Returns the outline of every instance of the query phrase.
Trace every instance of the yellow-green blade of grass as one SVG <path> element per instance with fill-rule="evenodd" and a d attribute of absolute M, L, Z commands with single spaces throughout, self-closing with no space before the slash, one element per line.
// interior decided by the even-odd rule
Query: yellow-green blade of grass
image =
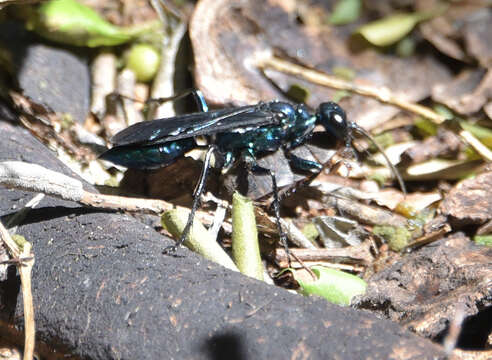
<path fill-rule="evenodd" d="M 241 273 L 260 280 L 264 280 L 263 275 L 264 271 L 261 259 L 258 240 L 258 235 L 253 204 L 250 199 L 242 196 L 237 192 L 233 194 L 232 209 L 232 223 L 233 227 L 232 238 L 232 252 L 234 260 Z"/>
<path fill-rule="evenodd" d="M 232 270 L 238 271 L 238 269 L 229 256 L 216 241 L 199 221 L 195 219 L 191 230 L 184 243 L 189 249 L 201 255 L 206 258 Z M 188 219 L 189 211 L 174 209 L 164 213 L 161 218 L 161 223 L 175 238 L 179 239 Z"/>
<path fill-rule="evenodd" d="M 380 20 L 375 21 L 362 26 L 355 32 L 361 35 L 370 43 L 377 46 L 388 46 L 394 44 L 402 39 L 412 31 L 412 30 L 419 22 L 428 18 L 430 14 L 422 13 L 402 13 L 389 16 Z"/>
<path fill-rule="evenodd" d="M 317 295 L 322 297 L 332 303 L 344 306 L 350 305 L 351 301 L 354 296 L 361 295 L 365 293 L 367 286 L 366 282 L 357 276 L 341 271 L 320 266 L 314 266 L 310 269 L 317 275 L 317 280 L 311 282 L 296 278 L 296 274 L 294 271 L 294 276 L 301 287 L 301 292 L 305 295 Z"/>

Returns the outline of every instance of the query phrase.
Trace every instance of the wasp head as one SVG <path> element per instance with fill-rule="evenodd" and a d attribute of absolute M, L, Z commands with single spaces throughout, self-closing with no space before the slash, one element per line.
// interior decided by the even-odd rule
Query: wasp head
<path fill-rule="evenodd" d="M 316 115 L 317 123 L 322 125 L 328 133 L 334 136 L 338 139 L 343 140 L 348 144 L 350 144 L 352 137 L 351 138 L 352 129 L 351 125 L 347 120 L 345 111 L 337 104 L 333 102 L 326 102 L 319 105 Z"/>

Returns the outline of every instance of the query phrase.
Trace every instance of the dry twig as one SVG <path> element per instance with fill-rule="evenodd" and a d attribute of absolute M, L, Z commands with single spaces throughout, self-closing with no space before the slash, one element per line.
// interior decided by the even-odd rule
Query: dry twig
<path fill-rule="evenodd" d="M 13 261 L 17 266 L 20 275 L 24 309 L 25 334 L 24 353 L 23 360 L 31 360 L 34 354 L 35 338 L 35 325 L 33 301 L 31 287 L 31 274 L 34 263 L 34 257 L 31 251 L 31 244 L 28 242 L 23 243 L 22 248 L 14 241 L 7 230 L 0 221 L 0 239 L 4 242 L 10 253 L 13 257 Z"/>

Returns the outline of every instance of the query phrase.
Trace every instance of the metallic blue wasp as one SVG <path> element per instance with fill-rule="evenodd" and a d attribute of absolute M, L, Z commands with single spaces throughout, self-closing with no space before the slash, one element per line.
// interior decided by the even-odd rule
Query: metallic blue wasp
<path fill-rule="evenodd" d="M 151 169 L 168 166 L 190 150 L 205 147 L 196 143 L 196 136 L 205 136 L 209 139 L 201 175 L 194 192 L 192 208 L 185 228 L 176 246 L 166 248 L 166 252 L 174 252 L 184 241 L 190 230 L 207 178 L 212 156 L 216 159 L 215 163 L 226 171 L 239 162 L 245 165 L 248 170 L 257 175 L 267 175 L 272 179 L 273 207 L 282 244 L 286 247 L 287 238 L 280 224 L 280 210 L 276 177 L 273 171 L 258 164 L 257 158 L 281 149 L 294 169 L 316 173 L 322 170 L 323 165 L 318 162 L 301 158 L 290 152 L 310 139 L 317 125 L 321 125 L 328 134 L 342 142 L 348 147 L 352 143 L 354 131 L 362 134 L 372 140 L 369 134 L 352 122 L 347 121 L 345 111 L 337 104 L 333 102 L 321 103 L 315 113 L 311 113 L 304 104 L 294 104 L 278 101 L 263 102 L 253 105 L 210 111 L 200 91 L 191 92 L 197 99 L 201 112 L 137 123 L 116 134 L 111 140 L 114 146 L 109 150 L 102 154 L 101 158 L 126 167 L 141 169 Z M 404 192 L 403 182 L 395 167 L 386 159 Z"/>

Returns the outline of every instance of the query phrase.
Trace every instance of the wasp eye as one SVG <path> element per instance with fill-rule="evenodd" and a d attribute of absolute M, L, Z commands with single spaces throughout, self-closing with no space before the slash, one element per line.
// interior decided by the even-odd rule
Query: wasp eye
<path fill-rule="evenodd" d="M 333 116 L 333 120 L 338 123 L 342 125 L 345 120 L 340 114 L 336 113 Z"/>

